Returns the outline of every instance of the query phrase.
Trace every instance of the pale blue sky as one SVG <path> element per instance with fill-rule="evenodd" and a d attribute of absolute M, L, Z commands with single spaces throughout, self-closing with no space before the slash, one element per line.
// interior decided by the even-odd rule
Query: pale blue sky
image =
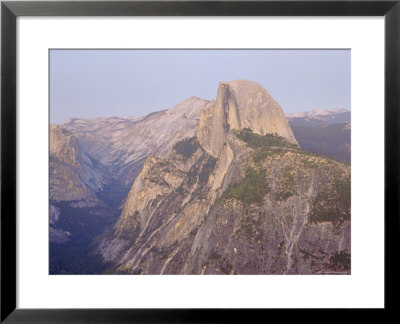
<path fill-rule="evenodd" d="M 246 79 L 258 82 L 278 101 L 285 113 L 304 111 L 320 108 L 325 109 L 343 108 L 350 110 L 350 50 L 50 50 L 50 122 L 63 123 L 70 117 L 85 118 L 117 116 L 129 116 L 140 117 L 152 112 L 169 108 L 191 96 L 195 96 L 209 100 L 215 99 L 219 81 L 229 81 L 239 79 Z"/>

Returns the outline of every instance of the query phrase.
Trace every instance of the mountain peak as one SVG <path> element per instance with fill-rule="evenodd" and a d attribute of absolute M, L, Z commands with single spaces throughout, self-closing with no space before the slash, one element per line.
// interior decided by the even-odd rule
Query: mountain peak
<path fill-rule="evenodd" d="M 254 81 L 243 79 L 236 79 L 238 80 L 228 81 L 221 81 L 219 82 L 219 86 L 225 86 L 223 85 L 229 86 L 237 92 L 250 92 L 259 91 L 268 92 L 267 90 L 263 88 L 260 84 Z"/>
<path fill-rule="evenodd" d="M 202 99 L 201 99 L 196 96 L 192 96 L 179 103 L 171 108 L 166 110 L 169 114 L 174 113 L 184 113 L 197 112 L 197 114 L 199 114 L 201 109 L 210 102 L 209 101 Z"/>
<path fill-rule="evenodd" d="M 219 155 L 221 149 L 225 142 L 225 138 L 231 129 L 240 130 L 244 128 L 249 128 L 261 135 L 272 134 L 276 134 L 283 137 L 293 144 L 297 144 L 289 125 L 280 106 L 263 87 L 254 81 L 242 80 L 237 80 L 229 82 L 223 81 L 219 83 L 217 97 L 215 103 L 202 111 L 197 134 L 200 142 L 205 149 L 211 154 L 215 156 Z"/>

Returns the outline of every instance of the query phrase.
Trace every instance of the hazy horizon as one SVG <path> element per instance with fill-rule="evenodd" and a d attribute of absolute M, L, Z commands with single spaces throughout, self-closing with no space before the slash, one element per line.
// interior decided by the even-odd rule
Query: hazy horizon
<path fill-rule="evenodd" d="M 285 114 L 321 109 L 325 110 L 342 109 L 350 110 L 350 50 L 50 50 L 50 123 L 62 124 L 71 118 L 87 119 L 92 118 L 128 117 L 141 118 L 150 113 L 167 109 L 193 96 L 208 100 L 215 100 L 219 81 L 232 81 L 238 79 L 247 79 L 257 82 L 266 89 L 281 106 Z"/>
<path fill-rule="evenodd" d="M 60 123 L 52 122 L 50 123 L 52 124 L 56 124 L 60 125 L 65 123 L 69 121 L 71 119 L 85 119 L 85 120 L 89 119 L 118 118 L 132 118 L 136 119 L 145 118 L 146 116 L 151 114 L 155 112 L 160 112 L 164 110 L 155 110 L 143 116 L 119 116 L 113 115 L 107 116 L 87 117 L 75 117 L 73 116 L 69 117 L 64 121 Z M 288 113 L 284 112 L 285 114 L 286 115 L 312 111 L 321 109 L 322 110 L 340 110 L 344 108 L 331 109 L 317 108 L 312 110 L 306 111 L 301 111 L 293 113 L 289 112 Z M 351 112 L 351 110 L 345 109 L 347 112 Z M 165 108 L 168 109 L 170 108 Z"/>

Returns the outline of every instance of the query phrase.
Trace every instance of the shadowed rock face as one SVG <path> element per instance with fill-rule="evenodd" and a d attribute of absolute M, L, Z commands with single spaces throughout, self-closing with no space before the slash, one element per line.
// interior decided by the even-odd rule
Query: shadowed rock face
<path fill-rule="evenodd" d="M 200 143 L 208 152 L 215 156 L 218 156 L 226 139 L 227 134 L 233 129 L 240 130 L 244 128 L 250 128 L 256 133 L 262 135 L 271 134 L 275 134 L 284 138 L 294 144 L 298 144 L 278 103 L 271 97 L 269 93 L 258 84 L 254 82 L 245 80 L 238 80 L 231 82 L 220 82 L 217 97 L 215 104 L 202 111 L 197 134 Z"/>
<path fill-rule="evenodd" d="M 264 89 L 253 81 L 221 82 L 216 101 L 202 110 L 196 136 L 177 143 L 165 156 L 147 158 L 125 201 L 121 215 L 115 226 L 100 243 L 99 249 L 106 261 L 112 261 L 114 265 L 110 272 L 137 274 L 298 274 L 325 273 L 350 273 L 350 166 L 326 158 L 315 156 L 299 149 L 296 141 L 279 106 Z"/>

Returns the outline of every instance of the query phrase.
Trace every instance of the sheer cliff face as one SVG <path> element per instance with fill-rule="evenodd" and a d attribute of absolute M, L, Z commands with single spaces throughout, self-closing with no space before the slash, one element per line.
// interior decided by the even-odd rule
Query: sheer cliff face
<path fill-rule="evenodd" d="M 315 156 L 299 149 L 295 139 L 278 104 L 257 83 L 246 81 L 220 82 L 217 100 L 202 109 L 196 135 L 176 143 L 164 157 L 148 157 L 125 201 L 121 215 L 115 226 L 100 243 L 99 249 L 106 261 L 114 262 L 111 272 L 138 274 L 233 274 L 350 273 L 350 166 L 326 158 Z"/>
<path fill-rule="evenodd" d="M 197 135 L 202 146 L 210 153 L 215 156 L 219 155 L 226 140 L 226 137 L 230 130 L 240 130 L 244 128 L 250 128 L 256 133 L 262 135 L 271 134 L 275 134 L 284 138 L 294 144 L 298 144 L 291 130 L 280 106 L 271 96 L 268 92 L 255 82 L 244 80 L 238 80 L 231 82 L 220 82 L 217 97 L 215 104 L 202 111 L 198 128 Z"/>
<path fill-rule="evenodd" d="M 83 162 L 83 158 L 77 138 L 63 128 L 57 125 L 50 125 L 50 199 L 56 201 L 65 201 L 86 199 L 93 198 L 93 196 L 82 180 L 82 176 L 84 169 Z"/>
<path fill-rule="evenodd" d="M 56 158 L 61 162 L 71 165 L 79 167 L 80 166 L 79 162 L 81 155 L 78 139 L 65 129 L 55 124 L 50 124 L 50 156 Z"/>

